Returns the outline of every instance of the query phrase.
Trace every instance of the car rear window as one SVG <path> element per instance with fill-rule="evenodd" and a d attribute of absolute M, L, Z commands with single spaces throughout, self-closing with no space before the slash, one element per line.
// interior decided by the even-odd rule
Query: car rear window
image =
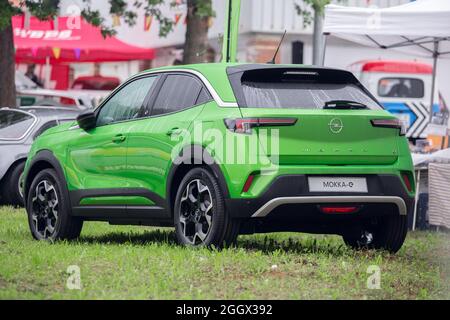
<path fill-rule="evenodd" d="M 240 78 L 239 83 L 230 78 L 235 93 L 240 107 L 259 108 L 316 109 L 322 109 L 327 102 L 339 100 L 352 101 L 366 105 L 370 109 L 383 109 L 370 94 L 362 86 L 352 75 L 344 71 L 323 69 L 302 71 L 301 69 L 258 69 L 244 72 Z"/>
<path fill-rule="evenodd" d="M 423 80 L 415 78 L 395 78 L 391 77 L 389 78 L 383 78 L 379 80 L 378 85 L 378 94 L 380 97 L 407 98 L 424 98 L 424 84 Z"/>
<path fill-rule="evenodd" d="M 35 121 L 35 119 L 32 115 L 22 112 L 10 110 L 0 110 L 0 140 L 14 140 L 23 138 L 29 129 L 31 128 Z"/>

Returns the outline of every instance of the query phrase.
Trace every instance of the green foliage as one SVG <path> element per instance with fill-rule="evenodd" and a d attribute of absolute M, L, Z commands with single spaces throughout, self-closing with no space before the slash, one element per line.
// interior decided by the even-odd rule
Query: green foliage
<path fill-rule="evenodd" d="M 9 1 L 5 0 L 0 0 L 0 29 L 4 29 L 5 27 L 10 25 L 12 16 L 22 14 L 25 7 L 29 10 L 31 14 L 35 16 L 41 20 L 46 20 L 54 18 L 58 13 L 59 8 L 60 0 L 42 0 L 38 1 L 32 0 L 25 0 L 19 1 L 19 5 L 16 7 L 12 5 Z"/>
<path fill-rule="evenodd" d="M 164 0 L 136 0 L 130 5 L 128 1 L 122 0 L 109 0 L 110 8 L 110 14 L 122 17 L 124 21 L 127 25 L 132 26 L 136 24 L 137 15 L 136 10 L 142 8 L 146 15 L 152 15 L 160 24 L 159 33 L 161 37 L 167 36 L 173 29 L 174 23 L 171 17 L 164 16 L 159 6 L 164 3 Z M 24 0 L 19 2 L 19 7 L 14 7 L 6 0 L 0 0 L 0 29 L 2 29 L 11 23 L 11 17 L 23 13 L 23 9 L 27 6 L 31 14 L 42 20 L 46 20 L 54 18 L 58 13 L 60 0 Z M 105 19 L 98 10 L 92 10 L 90 5 L 92 0 L 82 0 L 89 5 L 81 11 L 82 17 L 88 22 L 95 26 L 100 27 L 103 37 L 110 36 L 117 34 L 113 26 L 107 24 Z M 189 0 L 187 5 L 192 5 L 195 9 L 194 13 L 201 17 L 215 16 L 212 6 L 212 0 Z M 170 5 L 176 6 L 178 2 L 173 0 Z"/>
<path fill-rule="evenodd" d="M 323 14 L 324 8 L 326 5 L 330 4 L 331 0 L 302 0 L 301 3 L 295 3 L 295 8 L 298 14 L 299 15 L 303 17 L 303 26 L 305 27 L 311 25 L 314 19 L 314 12 L 319 12 L 317 13 Z M 338 2 L 344 2 L 347 0 L 338 0 Z"/>
<path fill-rule="evenodd" d="M 135 25 L 137 16 L 136 11 L 138 9 L 143 9 L 145 14 L 154 17 L 159 23 L 159 36 L 164 37 L 168 35 L 173 30 L 174 24 L 172 18 L 164 16 L 161 10 L 160 5 L 164 3 L 164 0 L 135 0 L 130 6 L 127 1 L 121 0 L 108 0 L 111 6 L 110 10 L 110 14 L 119 16 L 124 18 L 125 23 L 131 26 Z M 97 10 L 92 10 L 88 7 L 82 11 L 82 15 L 87 21 L 96 26 L 100 27 L 104 36 L 114 35 L 116 33 L 114 27 L 106 25 L 105 21 Z M 212 8 L 212 4 L 211 0 L 188 0 L 188 6 L 192 3 L 195 8 L 195 14 L 201 17 L 205 17 L 214 16 L 214 12 Z M 172 1 L 170 6 L 174 7 L 179 3 L 176 1 Z M 83 0 L 86 2 L 90 2 L 92 0 Z"/>
<path fill-rule="evenodd" d="M 13 7 L 7 0 L 0 0 L 0 30 L 2 30 L 11 24 L 11 17 L 15 15 L 20 14 L 21 12 L 20 8 Z"/>
<path fill-rule="evenodd" d="M 214 17 L 215 13 L 212 7 L 212 1 L 210 0 L 189 0 L 191 1 L 186 1 L 188 2 L 188 6 L 195 8 L 194 13 L 196 15 L 203 18 L 206 17 Z"/>
<path fill-rule="evenodd" d="M 100 27 L 103 37 L 112 36 L 116 34 L 116 31 L 111 27 L 107 27 L 105 24 L 105 19 L 101 16 L 99 11 L 97 10 L 91 10 L 88 6 L 88 8 L 82 10 L 81 14 L 84 19 L 91 24 L 97 27 Z"/>
<path fill-rule="evenodd" d="M 41 20 L 48 20 L 54 18 L 58 14 L 59 8 L 60 0 L 43 0 L 37 1 L 31 0 L 22 1 L 24 4 L 32 14 Z"/>

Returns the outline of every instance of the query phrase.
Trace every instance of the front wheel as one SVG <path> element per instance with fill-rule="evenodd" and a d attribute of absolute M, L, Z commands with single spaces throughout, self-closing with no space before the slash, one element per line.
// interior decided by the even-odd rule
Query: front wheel
<path fill-rule="evenodd" d="M 223 193 L 219 185 L 217 178 L 208 170 L 202 167 L 191 169 L 180 184 L 176 197 L 174 207 L 174 221 L 177 239 L 180 244 L 194 246 L 208 246 L 221 247 L 230 245 L 235 243 L 239 229 L 239 222 L 229 216 L 226 210 Z"/>
<path fill-rule="evenodd" d="M 407 216 L 399 215 L 388 215 L 390 216 L 379 217 L 378 219 L 365 223 L 359 232 L 355 232 L 343 235 L 343 239 L 346 244 L 347 245 L 355 249 L 367 248 L 370 249 L 379 249 L 386 250 L 392 253 L 396 253 L 402 246 L 406 237 L 408 225 Z"/>
<path fill-rule="evenodd" d="M 54 240 L 73 239 L 79 236 L 82 228 L 83 221 L 70 215 L 70 210 L 69 199 L 64 197 L 63 188 L 55 171 L 51 169 L 46 169 L 37 174 L 31 184 L 27 197 L 26 207 L 28 216 L 29 227 L 34 238 L 38 240 Z"/>

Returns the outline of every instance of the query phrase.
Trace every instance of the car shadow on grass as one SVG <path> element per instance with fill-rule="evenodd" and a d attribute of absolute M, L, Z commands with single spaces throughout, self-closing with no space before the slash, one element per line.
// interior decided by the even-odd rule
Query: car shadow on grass
<path fill-rule="evenodd" d="M 340 243 L 336 241 L 330 241 L 326 238 L 306 238 L 298 239 L 291 238 L 280 240 L 275 239 L 269 236 L 260 237 L 255 238 L 247 237 L 238 240 L 238 247 L 252 251 L 259 251 L 268 254 L 278 251 L 289 253 L 301 254 L 320 253 L 328 255 L 339 256 L 343 254 L 349 250 L 344 243 Z"/>
<path fill-rule="evenodd" d="M 239 237 L 237 243 L 231 248 L 253 251 L 259 251 L 263 253 L 268 254 L 278 251 L 301 254 L 316 253 L 320 253 L 339 256 L 350 250 L 342 242 L 325 238 L 317 238 L 311 237 L 298 239 L 290 238 L 279 240 L 275 239 L 271 236 L 260 236 L 256 237 L 248 236 Z M 174 246 L 178 246 L 174 231 L 168 230 L 158 230 L 146 231 L 142 233 L 118 232 L 114 232 L 102 235 L 94 236 L 83 236 L 78 239 L 76 243 L 99 244 L 121 244 L 144 245 L 156 244 Z"/>
<path fill-rule="evenodd" d="M 123 244 L 144 245 L 148 245 L 154 243 L 169 245 L 176 245 L 176 240 L 174 231 L 164 230 L 153 230 L 151 231 L 146 231 L 143 233 L 117 232 L 114 232 L 102 235 L 94 236 L 81 236 L 77 241 L 78 243 L 99 244 Z"/>

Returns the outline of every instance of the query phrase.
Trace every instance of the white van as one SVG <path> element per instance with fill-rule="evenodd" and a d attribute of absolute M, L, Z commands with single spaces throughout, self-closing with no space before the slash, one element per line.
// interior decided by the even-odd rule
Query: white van
<path fill-rule="evenodd" d="M 414 61 L 374 60 L 364 60 L 352 64 L 349 68 L 379 101 L 382 103 L 386 110 L 390 111 L 403 121 L 407 129 L 407 137 L 413 140 L 426 137 L 426 131 L 427 125 L 431 122 L 430 115 L 430 109 L 432 78 L 432 66 L 427 64 Z M 448 116 L 448 112 L 444 106 L 440 106 L 440 99 L 437 88 L 434 93 L 433 118 L 437 117 L 438 121 L 446 123 Z"/>

